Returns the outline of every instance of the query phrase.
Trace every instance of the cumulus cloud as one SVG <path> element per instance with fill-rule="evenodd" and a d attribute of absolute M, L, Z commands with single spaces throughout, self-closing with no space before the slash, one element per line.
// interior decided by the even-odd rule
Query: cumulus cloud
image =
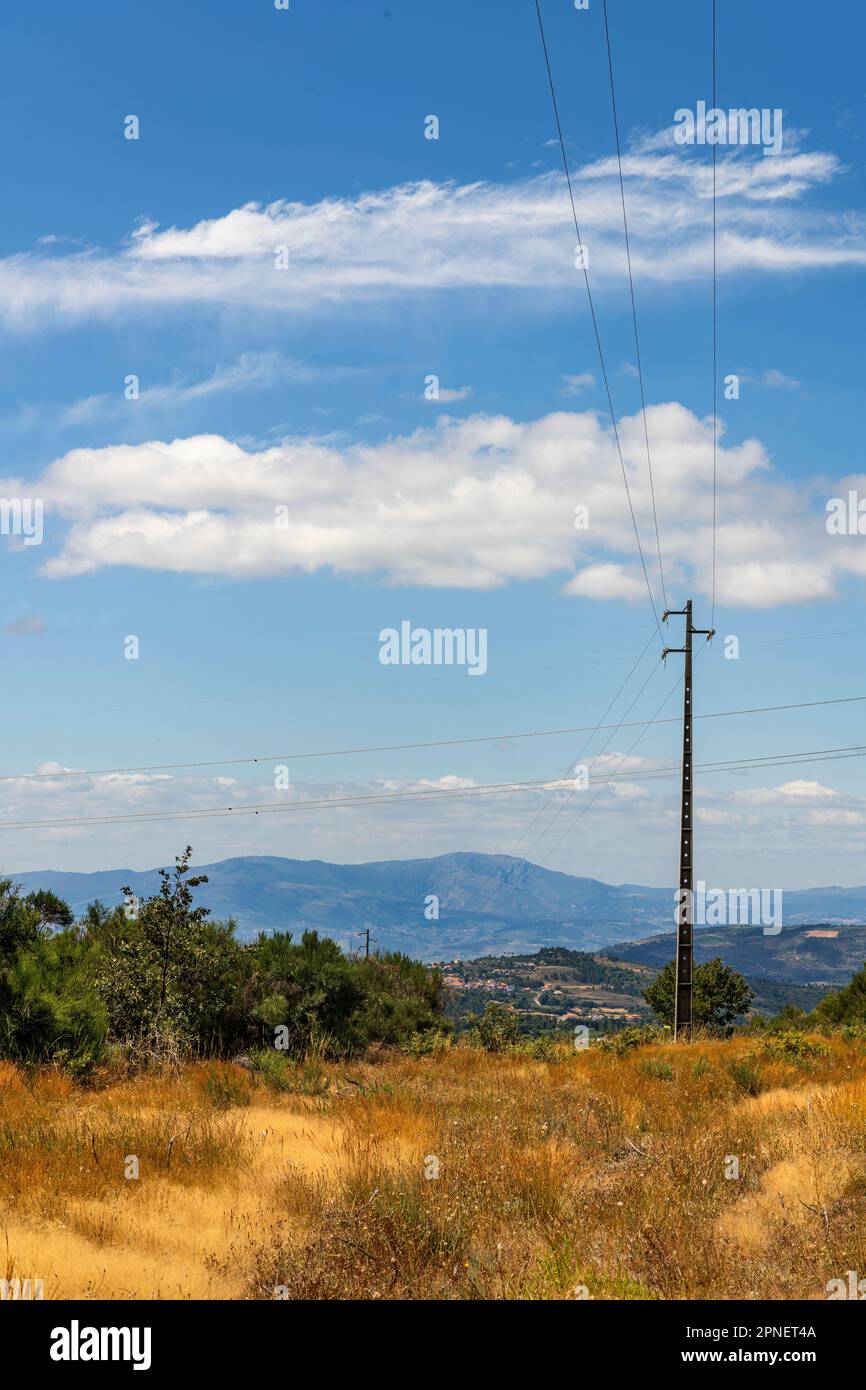
<path fill-rule="evenodd" d="M 340 302 L 357 303 L 432 291 L 480 289 L 557 290 L 575 283 L 574 232 L 561 173 L 549 172 L 508 184 L 413 182 L 351 198 L 332 197 L 310 204 L 279 199 L 267 204 L 252 202 L 187 227 L 141 222 L 121 248 L 65 250 L 58 241 L 35 252 L 19 252 L 0 261 L 0 323 L 27 332 L 43 321 L 117 317 L 168 306 L 251 306 L 272 311 L 310 313 Z M 866 224 L 856 212 L 842 216 L 807 204 L 808 195 L 840 176 L 843 168 L 834 154 L 804 151 L 798 143 L 770 160 L 747 148 L 728 149 L 719 159 L 717 264 L 720 277 L 866 265 Z M 645 283 L 672 284 L 707 276 L 712 261 L 711 173 L 700 151 L 674 145 L 669 131 L 635 146 L 622 160 L 632 233 L 631 257 L 635 276 Z M 621 284 L 627 276 L 616 160 L 602 159 L 573 170 L 583 239 L 590 248 L 593 281 L 598 285 Z"/>
<path fill-rule="evenodd" d="M 193 574 L 243 577 L 329 570 L 383 577 L 396 584 L 492 589 L 511 580 L 559 578 L 566 594 L 595 599 L 643 602 L 646 593 L 612 431 L 595 412 L 555 412 L 528 423 L 479 413 L 460 420 L 442 414 L 434 426 L 373 443 L 346 443 L 333 437 L 288 439 L 267 447 L 246 447 L 216 435 L 69 451 L 33 480 L 0 479 L 3 496 L 37 495 L 44 500 L 47 536 L 58 544 L 41 569 L 49 578 L 75 576 L 118 565 Z M 727 445 L 719 427 L 674 402 L 648 408 L 648 427 L 653 446 L 655 493 L 669 582 L 706 594 L 712 581 L 712 433 L 718 436 L 717 596 L 725 605 L 764 606 L 832 596 L 841 574 L 866 575 L 860 536 L 828 536 L 824 509 L 828 485 L 792 484 L 776 473 L 760 440 Z M 642 418 L 634 414 L 619 422 L 619 436 L 651 582 L 658 589 Z M 587 508 L 588 525 L 576 529 L 576 511 Z"/>

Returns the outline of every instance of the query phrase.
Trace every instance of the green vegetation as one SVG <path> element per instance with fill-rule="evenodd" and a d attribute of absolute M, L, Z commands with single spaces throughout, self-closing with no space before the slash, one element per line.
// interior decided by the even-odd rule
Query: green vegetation
<path fill-rule="evenodd" d="M 835 1027 L 855 1025 L 866 1025 L 866 962 L 864 967 L 855 974 L 846 986 L 836 993 L 827 995 L 817 1007 L 815 1011 L 815 1019 Z"/>
<path fill-rule="evenodd" d="M 730 1032 L 736 1019 L 746 1013 L 755 994 L 742 976 L 716 957 L 695 967 L 693 975 L 693 1023 L 717 1035 L 724 1035 Z M 671 960 L 661 971 L 654 982 L 644 992 L 645 998 L 662 1024 L 672 1028 L 674 1020 L 675 983 L 675 963 Z"/>
<path fill-rule="evenodd" d="M 193 892 L 207 879 L 189 874 L 190 848 L 177 858 L 174 873 L 162 870 L 160 890 L 135 909 L 128 889 L 126 906 L 110 910 L 95 902 L 77 924 L 68 905 L 46 891 L 25 896 L 10 880 L 0 881 L 0 1056 L 28 1065 L 51 1060 L 84 1075 L 113 1051 L 133 1064 L 192 1056 L 221 1058 L 245 1049 L 276 1050 L 297 1058 L 316 1050 L 322 1056 L 349 1057 L 375 1042 L 407 1046 L 416 1035 L 429 1036 L 443 1029 L 444 989 L 440 974 L 398 953 L 384 953 L 362 960 L 345 956 L 334 942 L 307 931 L 297 943 L 289 933 L 265 934 L 246 946 L 236 940 L 234 922 L 211 922 L 207 908 L 193 905 Z M 223 1084 L 216 1070 L 210 1087 L 216 1104 Z M 286 1089 L 296 1089 L 297 1078 L 286 1077 Z M 279 1063 L 267 1074 L 276 1082 Z"/>
<path fill-rule="evenodd" d="M 26 894 L 10 880 L 0 880 L 0 1057 L 28 1066 L 50 1061 L 85 1079 L 106 1058 L 132 1067 L 193 1057 L 219 1060 L 246 1053 L 248 1065 L 274 1090 L 316 1095 L 327 1089 L 329 1063 L 363 1054 L 374 1044 L 395 1047 L 416 1058 L 446 1049 L 455 1030 L 471 1047 L 491 1053 L 519 1052 L 543 1061 L 584 1026 L 603 1048 L 621 1054 L 666 1036 L 650 1019 L 669 1029 L 673 1021 L 674 963 L 657 973 L 652 967 L 555 946 L 530 954 L 449 963 L 443 973 L 394 951 L 361 958 L 346 956 L 333 941 L 306 930 L 297 941 L 288 933 L 262 934 L 251 943 L 238 942 L 233 921 L 214 922 L 193 895 L 206 878 L 192 874 L 188 847 L 170 871 L 161 870 L 159 890 L 138 906 L 133 900 L 112 909 L 93 902 L 78 922 L 64 901 L 47 891 Z M 762 1056 L 806 1066 L 817 1056 L 805 1033 L 843 1031 L 851 1039 L 866 1036 L 866 966 L 835 994 L 812 986 L 789 987 L 761 981 L 759 1006 L 769 1001 L 777 1016 L 765 1019 L 753 1006 L 757 990 L 718 956 L 695 969 L 694 1023 L 709 1034 L 728 1035 L 746 1014 L 746 1030 L 769 1040 Z M 207 1094 L 217 1108 L 223 1084 L 217 1069 Z M 739 1081 L 747 1090 L 752 1080 L 744 1074 Z"/>
<path fill-rule="evenodd" d="M 618 1056 L 623 1056 L 637 1048 L 661 1041 L 670 1039 L 670 1030 L 665 1031 L 650 1024 L 636 1027 L 628 1027 L 605 1035 L 596 1040 L 596 1045 L 600 1050 Z"/>
<path fill-rule="evenodd" d="M 502 1004 L 497 1001 L 489 1001 L 486 1005 L 484 1014 L 465 1031 L 464 1038 L 470 1044 L 492 1053 L 508 1051 L 519 1043 L 521 1034 L 519 1013 L 511 1006 Z"/>

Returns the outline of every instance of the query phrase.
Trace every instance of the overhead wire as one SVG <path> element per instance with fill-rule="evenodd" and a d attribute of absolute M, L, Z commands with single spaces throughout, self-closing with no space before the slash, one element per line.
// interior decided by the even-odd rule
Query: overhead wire
<path fill-rule="evenodd" d="M 69 825 L 80 826 L 128 822 L 147 822 L 169 820 L 189 820 L 242 815 L 314 811 L 353 806 L 468 797 L 485 794 L 508 795 L 529 789 L 550 787 L 550 778 L 455 788 L 428 788 L 418 791 L 370 793 L 353 796 L 302 800 L 282 804 L 266 803 L 205 808 L 189 808 L 170 811 L 104 813 L 92 816 L 56 817 L 0 822 L 0 830 L 55 828 Z M 742 758 L 695 765 L 695 771 L 707 774 L 741 771 L 834 761 L 866 756 L 866 745 L 851 745 L 845 747 L 780 753 L 768 757 Z M 616 769 L 595 783 L 597 789 L 619 781 L 640 781 L 680 776 L 680 765 L 656 768 L 621 771 L 622 766 L 643 736 L 642 731 L 621 757 Z M 590 803 L 566 831 L 557 843 L 571 830 L 596 798 Z M 662 705 L 673 695 L 682 682 L 682 678 L 668 693 Z"/>
<path fill-rule="evenodd" d="M 625 195 L 619 127 L 617 110 L 610 34 L 608 21 L 607 0 L 603 0 L 603 14 L 618 172 L 633 327 L 647 465 L 662 593 L 665 611 L 668 607 L 661 546 L 648 427 L 643 369 L 640 347 Z"/>
<path fill-rule="evenodd" d="M 607 402 L 629 510 L 648 596 L 659 635 L 663 639 L 657 609 L 650 582 L 633 503 L 613 404 L 596 311 L 591 289 L 585 254 L 581 254 L 580 259 L 584 277 L 593 330 Z M 541 9 L 540 0 L 534 0 L 561 155 L 568 188 L 571 210 L 579 247 L 583 248 L 570 169 L 566 149 Z"/>

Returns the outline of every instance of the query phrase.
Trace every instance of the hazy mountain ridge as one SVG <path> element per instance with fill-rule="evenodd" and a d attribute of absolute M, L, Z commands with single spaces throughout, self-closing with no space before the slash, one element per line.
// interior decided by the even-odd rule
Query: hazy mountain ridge
<path fill-rule="evenodd" d="M 369 925 L 381 948 L 397 948 L 427 960 L 475 957 L 559 945 L 590 951 L 664 934 L 673 918 L 674 890 L 630 884 L 615 885 L 546 869 L 519 858 L 466 852 L 421 859 L 342 864 L 268 856 L 238 857 L 195 867 L 210 879 L 195 895 L 217 918 L 235 917 L 242 937 L 254 936 L 259 930 L 315 928 L 348 946 L 357 944 L 353 934 Z M 783 955 L 772 942 L 789 941 L 791 930 L 803 924 L 866 923 L 866 887 L 827 887 L 784 892 L 784 929 L 781 938 L 762 935 L 760 928 L 727 928 L 695 932 L 699 949 L 730 956 L 729 948 L 742 945 L 744 933 L 753 932 L 748 973 L 779 976 Z M 65 898 L 79 914 L 97 897 L 110 906 L 121 900 L 121 887 L 127 883 L 139 898 L 155 892 L 159 884 L 158 870 L 117 869 L 84 874 L 44 870 L 10 875 L 28 890 L 48 888 Z M 847 936 L 831 950 L 812 944 L 808 955 L 823 968 L 849 955 Z M 439 896 L 439 920 L 425 919 L 425 906 L 430 895 Z M 671 948 L 668 940 L 644 947 L 650 957 Z M 805 978 L 792 955 L 788 964 Z"/>

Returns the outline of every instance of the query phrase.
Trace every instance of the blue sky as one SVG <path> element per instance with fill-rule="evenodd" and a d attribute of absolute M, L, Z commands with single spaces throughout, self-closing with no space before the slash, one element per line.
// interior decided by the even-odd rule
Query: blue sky
<path fill-rule="evenodd" d="M 596 723 L 654 630 L 610 431 L 531 0 L 473 4 L 257 3 L 156 3 L 146 7 L 8 5 L 4 14 L 3 158 L 8 192 L 0 232 L 0 442 L 4 498 L 44 498 L 43 544 L 0 535 L 7 742 L 0 848 L 5 869 L 150 867 L 191 840 L 199 861 L 252 852 L 347 860 L 419 856 L 459 849 L 522 853 L 572 873 L 662 885 L 675 879 L 677 782 L 642 776 L 677 761 L 677 725 L 650 729 L 620 766 L 637 730 L 597 738 L 586 753 L 594 802 L 544 787 L 475 797 L 472 786 L 553 779 L 577 759 L 580 735 L 291 760 L 291 789 L 274 789 L 275 755 L 568 728 Z M 783 110 L 783 153 L 718 148 L 719 417 L 716 642 L 697 668 L 697 708 L 704 712 L 864 695 L 866 536 L 828 537 L 826 500 L 866 486 L 862 453 L 862 308 L 865 265 L 863 15 L 851 4 L 826 21 L 805 3 L 720 6 L 718 105 Z M 709 150 L 674 145 L 674 112 L 709 97 L 709 5 L 608 3 L 659 525 L 672 607 L 693 595 L 700 627 L 710 620 L 712 398 Z M 545 0 L 545 22 L 604 349 L 651 581 L 658 585 L 622 235 L 601 7 Z M 711 882 L 787 886 L 863 882 L 866 803 L 857 759 L 703 775 L 698 785 L 698 870 Z M 847 747 L 861 742 L 863 704 L 700 722 L 699 762 Z M 380 664 L 378 633 L 407 619 L 419 627 L 487 628 L 488 671 Z M 466 787 L 466 797 L 188 821 L 160 813 Z M 629 718 L 650 718 L 679 675 L 675 658 L 653 675 Z M 619 719 L 657 658 L 656 640 L 613 713 Z M 202 761 L 207 769 L 98 773 Z M 739 374 L 740 399 L 723 400 L 721 378 Z M 572 527 L 575 505 L 591 507 L 585 536 Z M 155 818 L 87 826 L 99 814 Z M 440 377 L 440 400 L 424 400 L 427 375 Z M 724 636 L 740 638 L 739 660 L 724 659 Z M 285 534 L 272 524 L 276 504 L 290 509 Z M 139 116 L 139 139 L 123 139 L 127 115 Z M 140 638 L 139 660 L 124 659 L 127 635 Z M 139 377 L 140 399 L 123 398 L 128 375 Z M 428 115 L 439 117 L 439 140 L 423 138 Z M 595 786 L 617 768 L 635 780 Z"/>

